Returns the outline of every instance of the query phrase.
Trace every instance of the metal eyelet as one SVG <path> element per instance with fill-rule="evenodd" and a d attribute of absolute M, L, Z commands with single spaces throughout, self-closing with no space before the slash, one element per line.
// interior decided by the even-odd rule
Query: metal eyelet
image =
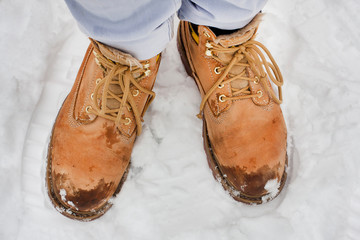
<path fill-rule="evenodd" d="M 260 90 L 256 92 L 258 93 L 256 94 L 260 94 L 261 95 L 257 97 L 260 98 L 263 96 L 262 90 L 261 92 Z"/>
<path fill-rule="evenodd" d="M 149 76 L 151 72 L 151 70 L 146 70 L 145 72 L 145 76 Z"/>
<path fill-rule="evenodd" d="M 97 57 L 95 57 L 95 61 L 98 66 L 101 66 L 101 64 Z"/>
<path fill-rule="evenodd" d="M 221 84 L 217 86 L 219 87 L 217 88 L 221 88 L 220 89 L 224 87 L 225 85 L 224 84 Z"/>
<path fill-rule="evenodd" d="M 146 69 L 147 69 L 151 66 L 149 65 L 151 64 L 147 63 L 142 66 Z"/>
<path fill-rule="evenodd" d="M 212 46 L 210 42 L 208 40 L 205 45 L 207 48 L 212 48 Z"/>
<path fill-rule="evenodd" d="M 85 110 L 87 113 L 90 113 L 91 106 L 87 106 Z"/>
<path fill-rule="evenodd" d="M 220 102 L 224 102 L 227 100 L 223 99 L 227 96 L 223 95 L 221 95 L 220 94 L 219 99 Z"/>
<path fill-rule="evenodd" d="M 98 85 L 102 79 L 101 78 L 97 78 L 99 79 L 96 79 L 96 85 Z"/>
<path fill-rule="evenodd" d="M 138 96 L 139 94 L 139 90 L 135 89 L 132 94 L 134 97 Z"/>
<path fill-rule="evenodd" d="M 130 106 L 127 106 L 128 111 L 130 112 L 132 109 Z"/>
<path fill-rule="evenodd" d="M 90 96 L 93 101 L 94 98 L 94 94 L 93 92 Z"/>
<path fill-rule="evenodd" d="M 210 36 L 208 32 L 204 31 L 204 35 L 208 38 L 210 38 Z"/>
<path fill-rule="evenodd" d="M 123 124 L 125 125 L 129 125 L 131 123 L 131 119 L 129 118 L 125 118 L 126 121 L 128 121 Z"/>
<path fill-rule="evenodd" d="M 215 74 L 220 74 L 222 72 L 218 70 L 221 68 L 219 67 L 215 67 L 214 70 Z"/>
<path fill-rule="evenodd" d="M 205 51 L 205 55 L 208 56 L 212 56 L 212 51 L 208 49 Z"/>
<path fill-rule="evenodd" d="M 255 76 L 255 79 L 257 79 L 252 82 L 255 84 L 259 84 L 259 80 L 260 81 L 258 77 L 259 76 Z"/>

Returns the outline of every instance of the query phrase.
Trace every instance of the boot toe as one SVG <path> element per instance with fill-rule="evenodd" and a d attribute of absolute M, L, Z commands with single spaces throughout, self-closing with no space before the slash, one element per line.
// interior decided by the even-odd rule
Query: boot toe
<path fill-rule="evenodd" d="M 231 189 L 246 197 L 253 198 L 261 198 L 267 195 L 277 195 L 280 187 L 283 173 L 279 171 L 279 166 L 272 167 L 265 165 L 253 171 L 248 171 L 243 167 L 222 167 L 223 176 L 226 180 L 229 185 L 230 185 Z"/>
<path fill-rule="evenodd" d="M 70 179 L 69 174 L 55 173 L 53 177 L 55 180 L 53 184 L 54 189 L 53 190 L 57 199 L 61 205 L 73 212 L 95 212 L 102 208 L 106 204 L 108 199 L 114 194 L 115 187 L 113 182 L 107 183 L 102 179 L 95 180 L 90 178 L 86 180 L 82 179 L 83 184 L 75 184 L 77 179 Z"/>

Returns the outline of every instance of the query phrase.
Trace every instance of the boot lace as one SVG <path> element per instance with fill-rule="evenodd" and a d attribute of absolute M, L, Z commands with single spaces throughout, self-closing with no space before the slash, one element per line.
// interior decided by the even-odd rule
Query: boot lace
<path fill-rule="evenodd" d="M 209 41 L 206 44 L 207 49 L 205 54 L 211 57 L 222 64 L 224 67 L 216 67 L 214 70 L 216 74 L 222 74 L 217 81 L 203 97 L 200 107 L 200 112 L 197 116 L 202 119 L 202 113 L 207 100 L 216 89 L 224 87 L 224 84 L 230 83 L 235 80 L 243 80 L 256 83 L 254 84 L 261 84 L 265 90 L 269 93 L 274 102 L 281 104 L 282 102 L 282 91 L 281 87 L 283 84 L 283 79 L 278 66 L 267 48 L 262 44 L 252 39 L 240 45 L 232 47 L 224 47 Z M 231 87 L 232 92 L 232 96 L 219 95 L 219 101 L 221 102 L 233 100 L 246 99 L 256 97 L 262 97 L 263 93 L 259 91 L 255 94 L 251 94 L 250 83 L 247 86 L 239 89 L 237 88 Z M 220 53 L 227 54 L 233 54 L 233 56 L 229 63 L 226 63 L 218 57 Z M 229 73 L 234 66 L 238 66 L 243 67 L 243 71 L 238 74 Z M 278 98 L 275 92 L 267 81 L 269 79 L 278 87 Z M 254 72 L 254 77 L 249 77 L 246 71 L 247 66 Z M 270 60 L 269 63 L 263 53 L 264 51 Z"/>
<path fill-rule="evenodd" d="M 129 112 L 132 112 L 134 116 L 137 128 L 137 135 L 140 135 L 142 128 L 142 117 L 155 96 L 154 92 L 143 87 L 138 83 L 150 74 L 149 64 L 145 64 L 143 67 L 137 66 L 127 66 L 111 60 L 102 55 L 98 50 L 94 50 L 95 60 L 104 72 L 104 77 L 96 80 L 96 86 L 94 92 L 91 96 L 94 108 L 89 106 L 85 109 L 89 113 L 114 121 L 118 128 L 121 124 L 128 125 L 131 123 L 131 118 L 124 118 L 124 109 L 127 108 Z M 142 113 L 138 109 L 134 98 L 139 95 L 140 91 L 149 95 L 149 98 Z M 108 105 L 109 100 L 111 101 L 115 100 L 119 103 L 119 107 L 109 108 Z M 121 91 L 115 91 L 110 86 L 115 85 L 120 87 Z"/>

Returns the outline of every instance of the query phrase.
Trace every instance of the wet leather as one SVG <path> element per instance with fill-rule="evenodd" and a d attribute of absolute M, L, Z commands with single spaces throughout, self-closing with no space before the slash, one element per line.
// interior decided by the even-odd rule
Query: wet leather
<path fill-rule="evenodd" d="M 223 88 L 218 88 L 209 98 L 204 109 L 203 116 L 212 149 L 221 172 L 229 184 L 236 190 L 247 196 L 258 197 L 268 193 L 265 186 L 268 181 L 275 179 L 279 183 L 284 172 L 286 157 L 286 144 L 287 134 L 285 122 L 279 105 L 274 103 L 261 85 L 250 82 L 250 88 L 252 93 L 262 90 L 265 94 L 260 98 L 252 98 L 234 101 L 226 101 L 222 103 L 218 99 L 221 94 L 231 96 L 230 83 L 226 84 Z M 214 68 L 222 65 L 205 54 L 205 45 L 208 40 L 219 42 L 223 45 L 230 44 L 231 39 L 238 41 L 236 34 L 229 38 L 220 38 L 225 40 L 217 40 L 215 34 L 206 26 L 198 26 L 199 44 L 194 41 L 189 30 L 188 22 L 180 21 L 180 29 L 181 39 L 202 96 L 209 90 L 221 75 L 215 74 Z M 250 38 L 249 31 L 246 30 L 244 38 Z M 252 70 L 248 68 L 248 75 L 252 76 Z"/>
<path fill-rule="evenodd" d="M 93 52 L 94 46 L 92 42 L 87 51 L 72 89 L 62 106 L 55 122 L 49 149 L 51 161 L 51 175 L 54 191 L 58 199 L 66 206 L 75 211 L 88 212 L 101 208 L 114 194 L 129 164 L 132 150 L 136 135 L 136 125 L 133 120 L 128 126 L 124 126 L 119 130 L 112 121 L 86 113 L 86 106 L 92 106 L 91 95 L 96 85 L 96 78 L 103 78 L 103 70 L 96 64 Z M 156 57 L 143 62 L 149 62 L 152 73 L 141 81 L 139 85 L 152 90 L 159 64 Z M 137 106 L 141 113 L 148 98 L 147 94 L 141 93 L 137 97 Z M 130 118 L 135 119 L 127 109 L 125 115 Z"/>

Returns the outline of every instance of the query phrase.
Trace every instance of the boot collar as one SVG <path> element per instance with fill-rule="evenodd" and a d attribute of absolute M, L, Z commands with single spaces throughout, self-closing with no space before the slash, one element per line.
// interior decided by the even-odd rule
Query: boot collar
<path fill-rule="evenodd" d="M 253 18 L 251 22 L 244 27 L 231 34 L 223 35 L 216 36 L 210 28 L 206 26 L 199 26 L 199 32 L 202 32 L 209 37 L 214 43 L 219 44 L 224 47 L 228 47 L 235 46 L 239 45 L 251 39 L 255 34 L 264 14 L 260 13 Z"/>
<path fill-rule="evenodd" d="M 104 44 L 100 42 L 90 38 L 90 40 L 93 44 L 95 48 L 96 48 L 107 58 L 114 62 L 117 62 L 123 65 L 126 65 L 131 67 L 136 66 L 142 68 L 142 64 L 135 58 L 129 54 L 123 52 L 110 46 Z"/>

